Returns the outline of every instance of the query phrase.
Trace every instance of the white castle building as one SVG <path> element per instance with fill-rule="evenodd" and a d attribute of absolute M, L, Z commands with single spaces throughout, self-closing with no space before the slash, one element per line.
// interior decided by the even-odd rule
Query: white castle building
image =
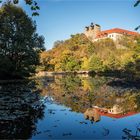
<path fill-rule="evenodd" d="M 137 36 L 140 34 L 137 32 L 131 31 L 123 29 L 117 28 L 115 28 L 107 30 L 101 31 L 101 27 L 100 25 L 91 23 L 91 25 L 86 27 L 85 28 L 84 34 L 90 39 L 90 40 L 95 41 L 102 39 L 109 38 L 113 39 L 115 41 L 121 37 L 125 35 L 126 36 Z"/>

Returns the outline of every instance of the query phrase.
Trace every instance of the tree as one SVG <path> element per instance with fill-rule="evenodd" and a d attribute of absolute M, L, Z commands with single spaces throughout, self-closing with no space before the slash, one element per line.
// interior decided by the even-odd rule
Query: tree
<path fill-rule="evenodd" d="M 86 57 L 85 56 L 82 60 L 81 69 L 84 70 L 88 70 L 89 68 L 89 59 Z"/>
<path fill-rule="evenodd" d="M 35 24 L 21 8 L 9 3 L 3 5 L 0 10 L 0 63 L 0 77 L 21 77 L 19 78 L 28 76 L 35 71 L 35 67 L 39 62 L 39 55 L 40 51 L 44 50 L 44 38 L 36 33 L 36 26 Z"/>
<path fill-rule="evenodd" d="M 80 68 L 80 61 L 78 60 L 74 57 L 72 52 L 70 51 L 64 51 L 62 54 L 61 58 L 60 61 L 61 59 L 60 63 L 60 67 L 62 71 L 73 71 L 81 69 Z"/>
<path fill-rule="evenodd" d="M 53 58 L 51 54 L 50 54 L 48 50 L 48 52 L 44 51 L 40 54 L 40 64 L 42 64 L 38 67 L 38 71 L 42 71 L 40 70 L 45 71 L 54 71 L 54 64 L 52 63 L 51 62 Z"/>
<path fill-rule="evenodd" d="M 129 61 L 125 66 L 125 68 L 126 70 L 132 72 L 130 73 L 136 74 L 139 78 L 140 74 L 140 37 L 138 37 L 136 41 L 137 43 L 134 49 L 134 54 L 132 56 L 132 60 L 134 61 Z"/>
<path fill-rule="evenodd" d="M 64 43 L 62 39 L 61 41 L 59 40 L 57 41 L 55 41 L 53 47 L 53 48 L 57 48 L 58 47 Z"/>
<path fill-rule="evenodd" d="M 39 8 L 37 1 L 36 3 L 36 0 L 24 0 L 25 2 L 26 4 L 30 6 L 31 10 L 33 11 L 32 16 L 38 16 L 39 15 L 38 10 L 40 10 L 40 6 Z M 18 4 L 20 0 L 6 0 L 10 3 L 17 4 Z M 0 4 L 1 3 L 5 0 L 0 0 Z M 22 2 L 23 0 L 21 0 Z"/>
<path fill-rule="evenodd" d="M 87 52 L 90 57 L 94 52 L 95 48 L 95 47 L 93 43 L 91 43 L 88 45 Z"/>
<path fill-rule="evenodd" d="M 98 71 L 103 71 L 104 70 L 103 63 L 99 57 L 94 54 L 89 58 L 89 70 L 91 71 L 100 72 Z"/>

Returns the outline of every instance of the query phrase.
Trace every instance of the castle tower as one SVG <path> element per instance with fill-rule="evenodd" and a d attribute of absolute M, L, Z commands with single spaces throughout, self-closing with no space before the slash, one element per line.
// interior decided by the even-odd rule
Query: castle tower
<path fill-rule="evenodd" d="M 91 23 L 91 25 L 86 27 L 85 28 L 84 34 L 91 40 L 93 41 L 96 37 L 99 32 L 100 34 L 101 29 L 100 25 Z"/>
<path fill-rule="evenodd" d="M 101 28 L 100 25 L 96 24 L 94 26 L 94 31 L 95 37 L 101 32 Z"/>

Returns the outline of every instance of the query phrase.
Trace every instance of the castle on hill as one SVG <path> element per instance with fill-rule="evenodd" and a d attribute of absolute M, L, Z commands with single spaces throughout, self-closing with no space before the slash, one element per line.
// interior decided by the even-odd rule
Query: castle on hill
<path fill-rule="evenodd" d="M 96 41 L 102 39 L 110 38 L 114 40 L 115 41 L 122 37 L 123 36 L 138 36 L 139 34 L 139 33 L 123 29 L 118 28 L 108 29 L 110 30 L 101 31 L 101 27 L 100 25 L 91 23 L 91 25 L 86 27 L 85 28 L 84 34 L 88 37 L 86 38 L 88 38 L 93 41 Z"/>

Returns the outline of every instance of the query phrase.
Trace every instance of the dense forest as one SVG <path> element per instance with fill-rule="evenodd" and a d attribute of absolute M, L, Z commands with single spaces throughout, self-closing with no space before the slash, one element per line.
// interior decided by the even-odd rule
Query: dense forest
<path fill-rule="evenodd" d="M 43 52 L 40 57 L 41 65 L 38 70 L 49 71 L 82 71 L 84 70 L 89 71 L 93 71 L 97 73 L 119 72 L 132 74 L 139 75 L 140 65 L 140 37 L 138 36 L 125 36 L 120 39 L 116 42 L 115 42 L 111 39 L 103 39 L 95 42 L 91 42 L 84 34 L 78 34 L 74 35 L 71 35 L 71 38 L 67 40 L 63 41 L 59 41 L 55 42 L 53 48 L 50 50 Z"/>

